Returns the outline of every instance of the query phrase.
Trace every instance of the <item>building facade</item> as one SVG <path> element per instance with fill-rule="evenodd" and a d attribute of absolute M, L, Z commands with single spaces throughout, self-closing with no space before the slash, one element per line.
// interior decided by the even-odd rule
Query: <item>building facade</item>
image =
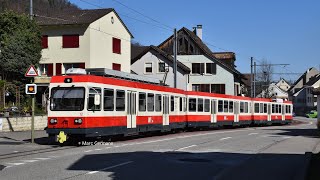
<path fill-rule="evenodd" d="M 35 18 L 42 28 L 42 44 L 43 48 L 42 52 L 42 56 L 38 70 L 41 77 L 38 79 L 39 83 L 44 82 L 40 80 L 44 78 L 47 80 L 51 78 L 45 78 L 55 75 L 62 75 L 70 68 L 107 68 L 126 72 L 130 72 L 131 46 L 130 40 L 131 42 L 132 35 L 114 10 L 115 9 L 99 9 L 95 10 L 79 10 L 63 15 L 59 15 L 63 18 L 49 19 L 42 17 Z"/>
<path fill-rule="evenodd" d="M 172 87 L 174 87 L 174 81 L 173 62 L 174 60 L 172 56 L 167 54 L 155 46 L 150 46 L 144 51 L 139 55 L 133 59 L 131 67 L 134 72 L 140 75 L 152 77 L 159 80 L 165 85 Z M 179 61 L 178 60 L 177 67 L 177 88 L 184 90 L 188 90 L 187 89 L 188 82 L 187 82 L 190 71 L 190 69 Z"/>

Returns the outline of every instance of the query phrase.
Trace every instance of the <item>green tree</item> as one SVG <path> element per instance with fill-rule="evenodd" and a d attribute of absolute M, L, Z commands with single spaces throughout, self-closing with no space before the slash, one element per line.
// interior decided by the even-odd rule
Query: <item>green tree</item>
<path fill-rule="evenodd" d="M 16 81 L 22 83 L 26 83 L 31 81 L 24 77 L 24 74 L 30 65 L 37 65 L 41 57 L 41 33 L 40 28 L 35 21 L 31 21 L 26 15 L 22 15 L 15 13 L 11 11 L 5 11 L 4 13 L 0 13 L 0 72 L 0 76 L 2 76 L 2 79 L 11 82 Z"/>

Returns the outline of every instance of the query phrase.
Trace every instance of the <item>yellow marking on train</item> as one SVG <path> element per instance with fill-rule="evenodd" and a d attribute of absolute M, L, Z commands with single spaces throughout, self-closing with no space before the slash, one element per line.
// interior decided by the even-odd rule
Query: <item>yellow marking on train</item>
<path fill-rule="evenodd" d="M 67 139 L 67 135 L 62 131 L 60 131 L 59 135 L 57 137 L 58 142 L 60 143 L 64 143 Z"/>

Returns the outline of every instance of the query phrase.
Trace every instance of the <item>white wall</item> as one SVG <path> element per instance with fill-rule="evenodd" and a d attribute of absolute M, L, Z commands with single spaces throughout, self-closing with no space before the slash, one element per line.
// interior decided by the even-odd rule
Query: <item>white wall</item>
<path fill-rule="evenodd" d="M 55 76 L 55 63 L 76 63 L 85 62 L 86 68 L 107 68 L 112 69 L 112 63 L 116 63 L 121 64 L 121 71 L 130 72 L 131 58 L 131 36 L 113 11 L 89 25 L 55 26 L 42 26 L 42 35 L 48 35 L 48 48 L 42 50 L 42 56 L 40 64 L 54 63 L 54 67 L 53 71 Z M 68 34 L 79 34 L 79 48 L 62 48 L 62 35 L 66 35 Z M 112 36 L 121 40 L 121 54 L 117 54 L 113 53 L 112 44 Z M 111 23 L 111 16 L 114 20 L 114 24 Z"/>
<path fill-rule="evenodd" d="M 131 67 L 132 70 L 140 75 L 157 78 L 158 79 L 163 80 L 165 73 L 159 72 L 158 71 L 158 62 L 165 62 L 167 67 L 169 63 L 169 71 L 165 83 L 169 85 L 170 87 L 174 87 L 174 77 L 172 63 L 167 61 L 163 58 L 159 58 L 150 52 L 149 52 L 142 56 L 141 59 L 132 64 Z M 187 90 L 187 74 L 183 74 L 180 68 L 178 66 L 177 81 L 177 88 L 184 90 Z M 145 63 L 147 62 L 151 62 L 152 64 L 153 73 L 145 73 Z"/>
<path fill-rule="evenodd" d="M 90 61 L 88 66 L 92 68 L 99 68 L 103 67 L 107 68 L 112 69 L 112 63 L 116 63 L 121 64 L 121 71 L 130 73 L 131 57 L 131 36 L 113 11 L 105 16 L 96 21 L 91 24 L 89 28 L 90 34 Z M 117 54 L 113 53 L 112 44 L 112 39 L 113 37 L 121 39 L 121 54 Z M 112 24 L 111 20 L 112 16 L 115 22 Z"/>
<path fill-rule="evenodd" d="M 55 63 L 75 63 L 84 62 L 88 64 L 90 56 L 90 32 L 86 26 L 59 26 L 55 27 L 51 26 L 49 27 L 42 27 L 42 35 L 48 35 L 48 48 L 42 50 L 42 57 L 40 61 L 40 64 L 54 63 L 54 75 L 55 73 Z M 62 48 L 62 35 L 67 35 L 69 34 L 79 34 L 79 48 Z"/>
<path fill-rule="evenodd" d="M 191 91 L 192 89 L 192 84 L 225 84 L 226 92 L 226 94 L 230 95 L 234 95 L 234 77 L 233 73 L 230 72 L 223 68 L 217 64 L 216 74 L 214 75 L 209 74 L 199 75 L 194 75 L 191 73 L 190 75 L 188 87 L 187 89 Z M 209 59 L 203 55 L 181 55 L 177 57 L 179 61 L 183 63 L 192 70 L 192 63 L 212 63 L 212 60 Z"/>
<path fill-rule="evenodd" d="M 31 130 L 31 117 L 20 117 L 8 118 L 0 117 L 0 122 L 2 119 L 2 130 L 0 127 L 0 132 L 19 131 L 27 131 Z M 45 127 L 47 127 L 47 116 L 35 116 L 35 125 L 34 123 L 35 130 L 44 130 Z"/>

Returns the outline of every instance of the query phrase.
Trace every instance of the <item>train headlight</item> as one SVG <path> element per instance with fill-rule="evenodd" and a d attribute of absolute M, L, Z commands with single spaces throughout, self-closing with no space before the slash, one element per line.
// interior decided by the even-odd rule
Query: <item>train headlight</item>
<path fill-rule="evenodd" d="M 51 120 L 50 118 L 50 124 L 56 124 L 57 123 L 57 119 L 52 118 Z"/>
<path fill-rule="evenodd" d="M 82 122 L 82 119 L 75 119 L 74 122 L 76 124 L 82 124 L 83 120 Z"/>

